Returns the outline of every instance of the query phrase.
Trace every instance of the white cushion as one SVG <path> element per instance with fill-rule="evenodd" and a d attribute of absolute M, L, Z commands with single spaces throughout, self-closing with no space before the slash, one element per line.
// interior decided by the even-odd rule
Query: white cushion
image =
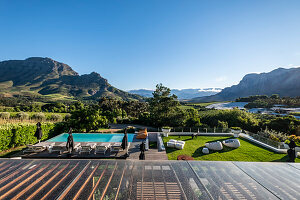
<path fill-rule="evenodd" d="M 206 143 L 205 145 L 208 149 L 212 150 L 216 150 L 216 151 L 224 149 L 223 148 L 222 143 L 220 141 L 216 141 L 218 142 Z"/>
<path fill-rule="evenodd" d="M 183 149 L 184 148 L 184 144 L 182 143 L 176 143 L 175 145 L 176 149 Z"/>
<path fill-rule="evenodd" d="M 185 141 L 178 141 L 175 143 L 180 143 L 185 144 Z"/>
<path fill-rule="evenodd" d="M 176 143 L 174 142 L 169 142 L 171 141 L 167 142 L 167 147 L 169 147 L 174 148 Z"/>
<path fill-rule="evenodd" d="M 173 142 L 176 143 L 177 141 L 178 140 L 170 139 L 169 142 Z"/>
<path fill-rule="evenodd" d="M 207 154 L 209 154 L 209 149 L 207 148 L 203 148 L 202 151 L 202 153 Z"/>
<path fill-rule="evenodd" d="M 233 148 L 237 148 L 240 147 L 240 141 L 237 139 L 227 139 L 229 140 L 224 140 L 222 143 L 226 146 Z"/>

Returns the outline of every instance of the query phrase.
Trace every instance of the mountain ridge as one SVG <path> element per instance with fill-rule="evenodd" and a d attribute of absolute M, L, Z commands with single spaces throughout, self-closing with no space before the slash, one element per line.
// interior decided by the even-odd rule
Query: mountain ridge
<path fill-rule="evenodd" d="M 171 94 L 175 94 L 178 98 L 178 99 L 182 100 L 187 99 L 191 99 L 197 97 L 207 96 L 215 94 L 221 91 L 223 89 L 219 88 L 198 88 L 192 89 L 192 88 L 190 89 L 171 89 Z M 154 90 L 148 89 L 138 89 L 134 90 L 130 90 L 127 92 L 140 95 L 146 97 L 152 97 L 152 94 Z"/>
<path fill-rule="evenodd" d="M 131 99 L 140 100 L 144 99 L 141 96 L 128 93 L 118 89 L 110 85 L 107 80 L 98 73 L 94 72 L 87 74 L 80 75 L 68 65 L 54 60 L 50 58 L 35 57 L 31 57 L 24 60 L 9 60 L 0 62 L 0 93 L 3 96 L 10 96 L 26 94 L 27 95 L 31 93 L 35 95 L 53 95 L 58 94 L 76 98 L 82 98 L 94 100 L 104 97 L 109 97 L 127 100 Z"/>
<path fill-rule="evenodd" d="M 253 95 L 267 95 L 278 94 L 283 97 L 287 96 L 291 97 L 300 96 L 300 67 L 295 68 L 278 68 L 273 70 L 269 72 L 259 73 L 258 74 L 254 73 L 246 74 L 239 83 L 239 84 L 224 88 L 221 92 L 211 96 L 191 99 L 190 102 L 200 102 L 223 101 L 231 101 L 237 98 L 241 97 L 245 97 Z"/>

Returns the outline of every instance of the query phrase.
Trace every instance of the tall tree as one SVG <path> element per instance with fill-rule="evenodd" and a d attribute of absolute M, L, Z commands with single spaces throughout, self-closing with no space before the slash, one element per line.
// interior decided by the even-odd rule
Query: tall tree
<path fill-rule="evenodd" d="M 174 123 L 174 118 L 176 118 L 177 114 L 180 113 L 180 107 L 179 109 L 180 104 L 178 100 L 176 95 L 171 95 L 171 90 L 161 84 L 156 84 L 156 89 L 153 93 L 153 97 L 149 99 L 150 111 L 150 115 L 155 125 L 160 126 L 169 125 L 167 126 L 177 125 L 175 124 Z"/>

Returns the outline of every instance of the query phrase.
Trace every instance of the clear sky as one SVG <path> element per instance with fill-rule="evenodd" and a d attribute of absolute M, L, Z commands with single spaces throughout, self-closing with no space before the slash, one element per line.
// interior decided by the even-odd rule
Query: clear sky
<path fill-rule="evenodd" d="M 252 72 L 267 72 L 279 67 L 292 67 L 300 64 L 300 1 L 270 0 L 272 1 L 239 0 L 235 1 L 225 0 L 218 1 L 214 0 L 135 0 L 78 1 L 48 0 L 33 1 L 29 0 L 0 0 L 0 60 L 23 59 L 30 57 L 49 57 L 69 65 L 80 74 L 85 74 L 94 71 L 99 73 L 113 85 L 124 90 L 146 88 L 153 89 L 157 83 L 162 83 L 167 87 L 180 89 L 187 88 L 225 87 L 238 83 L 245 74 Z"/>

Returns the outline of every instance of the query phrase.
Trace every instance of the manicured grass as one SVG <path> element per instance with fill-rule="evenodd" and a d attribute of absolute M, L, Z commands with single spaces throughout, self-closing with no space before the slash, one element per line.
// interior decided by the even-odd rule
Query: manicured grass
<path fill-rule="evenodd" d="M 170 136 L 168 137 L 164 137 L 163 140 L 165 144 L 167 155 L 169 160 L 177 160 L 177 155 L 187 155 L 192 156 L 195 160 L 218 161 L 237 161 L 260 162 L 287 162 L 288 158 L 287 154 L 278 154 L 261 147 L 249 142 L 245 139 L 239 138 L 241 145 L 240 147 L 236 149 L 225 147 L 220 151 L 213 151 L 215 152 L 209 151 L 211 153 L 206 155 L 202 153 L 202 148 L 206 145 L 204 144 L 208 142 L 219 141 L 223 141 L 232 137 L 224 137 L 202 136 L 198 136 L 197 138 L 191 139 L 191 136 Z M 185 141 L 185 145 L 183 150 L 178 150 L 174 148 L 168 148 L 166 144 L 170 139 L 181 140 Z M 300 158 L 296 158 L 296 162 L 300 162 Z"/>
<path fill-rule="evenodd" d="M 22 150 L 23 150 L 27 147 L 25 146 L 21 146 L 13 148 L 3 151 L 0 152 L 0 158 L 9 158 L 14 156 L 22 152 Z"/>

